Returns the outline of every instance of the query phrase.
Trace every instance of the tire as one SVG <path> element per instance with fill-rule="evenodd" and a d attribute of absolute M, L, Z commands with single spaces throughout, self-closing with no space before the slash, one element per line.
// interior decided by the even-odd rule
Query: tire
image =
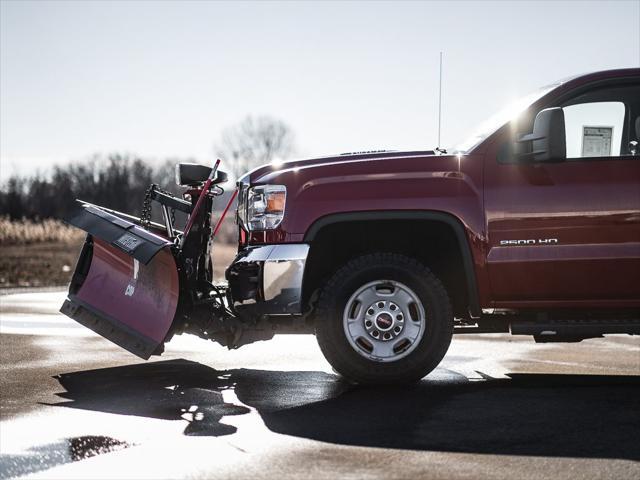
<path fill-rule="evenodd" d="M 453 315 L 448 295 L 442 284 L 426 266 L 407 256 L 389 253 L 375 253 L 361 256 L 352 260 L 334 274 L 321 292 L 316 311 L 316 337 L 322 353 L 335 370 L 349 381 L 361 384 L 400 384 L 418 382 L 438 365 L 448 350 L 453 332 Z"/>

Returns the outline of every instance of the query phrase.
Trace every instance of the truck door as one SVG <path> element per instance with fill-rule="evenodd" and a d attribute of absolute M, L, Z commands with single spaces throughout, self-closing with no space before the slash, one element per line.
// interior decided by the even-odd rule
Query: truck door
<path fill-rule="evenodd" d="M 564 111 L 567 159 L 556 163 L 524 161 L 514 155 L 509 159 L 501 158 L 499 141 L 490 150 L 485 162 L 485 200 L 489 241 L 487 260 L 492 295 L 496 307 L 575 307 L 640 306 L 640 148 L 634 145 L 640 136 L 640 80 L 636 79 L 632 83 L 615 84 L 579 92 L 575 96 L 544 108 L 561 107 Z"/>

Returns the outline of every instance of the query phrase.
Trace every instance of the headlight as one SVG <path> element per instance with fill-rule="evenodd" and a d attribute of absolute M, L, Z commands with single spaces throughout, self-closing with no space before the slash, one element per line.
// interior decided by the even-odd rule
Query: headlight
<path fill-rule="evenodd" d="M 249 231 L 268 230 L 276 228 L 281 222 L 284 216 L 286 199 L 286 187 L 282 185 L 264 185 L 250 188 L 247 193 L 246 200 L 246 215 L 241 211 L 245 205 L 239 205 L 240 220 Z"/>

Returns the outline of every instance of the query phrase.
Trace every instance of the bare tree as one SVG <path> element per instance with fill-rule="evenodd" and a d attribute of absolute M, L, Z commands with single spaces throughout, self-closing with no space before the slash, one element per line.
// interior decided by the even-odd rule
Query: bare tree
<path fill-rule="evenodd" d="M 231 170 L 236 178 L 257 166 L 277 160 L 284 160 L 293 152 L 293 132 L 283 121 L 267 116 L 260 116 L 256 117 L 248 116 L 236 125 L 224 130 L 220 142 L 216 147 L 217 152 L 221 159 L 231 165 Z"/>

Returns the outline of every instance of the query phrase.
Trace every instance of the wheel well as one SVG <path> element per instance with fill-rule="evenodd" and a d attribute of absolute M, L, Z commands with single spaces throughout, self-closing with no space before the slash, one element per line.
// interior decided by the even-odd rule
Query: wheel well
<path fill-rule="evenodd" d="M 307 304 L 315 300 L 314 293 L 320 289 L 337 269 L 356 256 L 374 252 L 387 252 L 404 254 L 420 261 L 432 271 L 444 285 L 451 299 L 454 315 L 462 317 L 467 317 L 470 300 L 468 278 L 465 270 L 464 255 L 457 233 L 451 224 L 438 220 L 377 219 L 379 220 L 353 220 L 330 223 L 314 230 L 310 240 L 311 247 L 306 265 L 303 292 L 303 303 Z"/>

